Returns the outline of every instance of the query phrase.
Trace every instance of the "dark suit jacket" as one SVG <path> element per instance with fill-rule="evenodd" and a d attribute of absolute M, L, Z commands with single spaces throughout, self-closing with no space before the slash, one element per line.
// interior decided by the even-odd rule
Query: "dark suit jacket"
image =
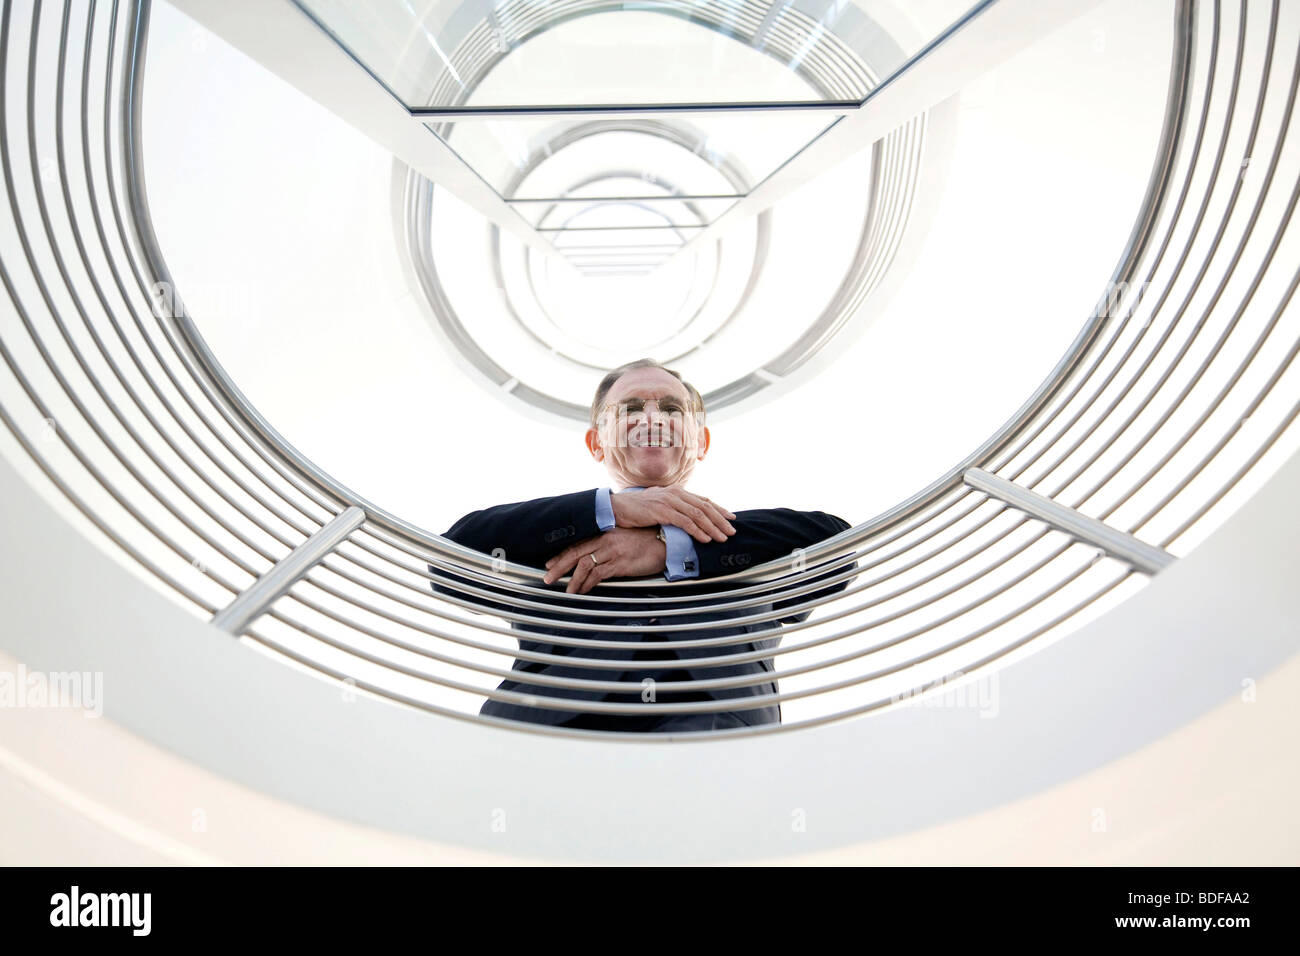
<path fill-rule="evenodd" d="M 534 652 L 625 662 L 645 662 L 640 669 L 603 670 L 516 659 L 512 668 L 520 677 L 503 681 L 498 689 L 539 696 L 641 703 L 641 694 L 562 689 L 527 682 L 526 673 L 574 679 L 639 682 L 648 677 L 656 682 L 769 674 L 775 667 L 769 657 L 731 665 L 688 668 L 688 660 L 775 649 L 781 638 L 777 621 L 726 626 L 725 620 L 775 610 L 845 589 L 847 580 L 810 595 L 743 608 L 657 618 L 601 618 L 574 614 L 572 600 L 557 583 L 554 591 L 539 587 L 536 599 L 557 605 L 555 614 L 531 609 L 524 613 L 558 620 L 611 624 L 609 631 L 584 631 L 512 622 L 522 649 Z M 593 490 L 497 506 L 468 514 L 443 535 L 465 546 L 497 557 L 543 570 L 546 561 L 573 543 L 599 535 Z M 851 527 L 833 514 L 785 509 L 757 509 L 738 512 L 732 523 L 737 532 L 724 542 L 695 543 L 700 579 L 720 576 L 790 554 L 795 548 L 807 547 Z M 701 590 L 716 590 L 716 584 L 663 590 L 608 589 L 609 596 L 647 598 L 643 605 L 594 605 L 603 610 L 709 606 L 721 599 L 681 605 L 673 600 Z M 555 725 L 575 718 L 576 712 L 533 707 L 489 699 L 479 711 L 484 715 Z M 777 693 L 777 683 L 773 681 L 749 686 L 689 692 L 656 691 L 656 702 L 737 699 Z M 643 645 L 656 641 L 731 636 L 743 633 L 766 634 L 748 643 L 657 652 Z M 555 645 L 522 635 L 528 634 L 629 641 L 628 650 Z M 718 620 L 719 628 L 663 634 L 622 629 L 631 626 Z M 780 704 L 734 710 L 735 716 L 749 724 L 780 723 Z M 490 612 L 509 607 L 434 581 L 432 590 L 471 600 Z M 810 612 L 805 610 L 780 619 L 783 623 L 803 621 Z M 459 581 L 463 579 L 430 565 L 433 574 Z M 821 577 L 844 571 L 839 566 Z"/>

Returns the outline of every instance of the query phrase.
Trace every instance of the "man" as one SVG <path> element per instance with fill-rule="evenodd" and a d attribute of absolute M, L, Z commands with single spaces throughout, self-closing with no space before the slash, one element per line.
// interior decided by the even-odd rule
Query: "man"
<path fill-rule="evenodd" d="M 494 507 L 463 516 L 444 536 L 467 547 L 541 569 L 548 586 L 571 574 L 565 592 L 585 594 L 604 580 L 664 574 L 669 581 L 713 578 L 784 556 L 850 528 L 848 523 L 828 513 L 770 509 L 733 512 L 684 488 L 697 461 L 703 461 L 711 444 L 701 394 L 677 373 L 645 358 L 613 370 L 601 381 L 593 400 L 586 444 L 593 459 L 607 467 L 613 486 Z M 520 677 L 503 681 L 497 689 L 529 695 L 640 704 L 647 713 L 634 716 L 582 713 L 489 699 L 479 711 L 484 715 L 584 729 L 673 732 L 780 723 L 780 704 L 737 706 L 733 713 L 655 714 L 653 703 L 754 698 L 778 693 L 776 681 L 699 691 L 658 690 L 663 683 L 743 676 L 767 676 L 775 669 L 770 657 L 733 664 L 689 667 L 690 660 L 774 650 L 781 637 L 777 621 L 727 626 L 726 619 L 756 615 L 844 589 L 846 580 L 815 594 L 766 604 L 683 615 L 613 618 L 562 612 L 524 612 L 561 621 L 605 624 L 608 631 L 586 631 L 534 624 L 513 623 L 523 651 L 642 664 L 611 671 L 520 659 L 513 664 Z M 575 690 L 527 682 L 526 674 L 600 681 L 625 681 L 643 688 L 640 693 Z M 691 591 L 617 590 L 617 597 L 645 597 L 637 609 L 706 608 L 720 599 L 683 604 L 680 599 Z M 682 648 L 655 653 L 655 641 L 712 638 L 759 632 L 770 634 L 746 643 Z M 629 649 L 585 648 L 527 639 L 521 633 L 628 641 Z M 638 627 L 702 621 L 719 622 L 718 628 L 673 632 L 640 631 Z M 466 597 L 493 610 L 508 607 L 434 583 L 434 591 Z M 780 620 L 801 622 L 810 614 L 805 610 Z M 598 609 L 627 609 L 629 605 L 611 603 Z"/>

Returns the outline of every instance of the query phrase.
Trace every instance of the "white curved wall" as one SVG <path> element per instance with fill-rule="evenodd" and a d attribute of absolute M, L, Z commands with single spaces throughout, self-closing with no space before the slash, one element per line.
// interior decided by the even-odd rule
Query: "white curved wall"
<path fill-rule="evenodd" d="M 251 860 L 545 860 L 688 862 L 784 858 L 894 862 L 1295 863 L 1300 854 L 1300 829 L 1294 819 L 1300 676 L 1294 576 L 1300 459 L 1292 459 L 1208 541 L 1110 614 L 999 673 L 996 717 L 986 719 L 974 708 L 896 708 L 854 721 L 751 740 L 614 743 L 554 739 L 440 718 L 373 699 L 346 700 L 337 688 L 272 660 L 192 617 L 156 593 L 63 522 L 7 462 L 0 465 L 0 502 L 9 539 L 0 559 L 5 594 L 4 669 L 104 672 L 104 718 L 92 719 L 67 710 L 0 709 L 0 794 L 5 862 L 113 862 Z"/>

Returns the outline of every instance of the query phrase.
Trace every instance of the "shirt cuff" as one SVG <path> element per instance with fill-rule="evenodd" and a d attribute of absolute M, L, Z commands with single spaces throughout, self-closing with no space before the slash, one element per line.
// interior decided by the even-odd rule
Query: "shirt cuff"
<path fill-rule="evenodd" d="M 668 582 L 699 577 L 699 564 L 693 540 L 689 534 L 679 527 L 668 525 L 661 525 L 666 539 L 666 549 L 667 553 L 665 575 Z"/>
<path fill-rule="evenodd" d="M 612 506 L 610 487 L 597 488 L 595 509 L 597 525 L 602 532 L 610 530 L 615 526 L 615 518 Z"/>

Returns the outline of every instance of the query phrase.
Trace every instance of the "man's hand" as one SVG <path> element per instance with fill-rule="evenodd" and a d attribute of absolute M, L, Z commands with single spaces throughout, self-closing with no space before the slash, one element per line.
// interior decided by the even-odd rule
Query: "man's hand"
<path fill-rule="evenodd" d="M 572 578 L 566 588 L 567 593 L 586 593 L 602 581 L 611 578 L 648 576 L 664 570 L 666 562 L 666 547 L 655 530 L 616 527 L 599 535 L 570 546 L 546 562 L 545 582 L 550 585 L 572 569 Z M 596 563 L 590 558 L 594 552 Z"/>
<path fill-rule="evenodd" d="M 662 487 L 650 487 L 640 491 L 626 491 L 611 496 L 616 526 L 620 528 L 648 528 L 663 525 L 671 525 L 681 528 L 703 544 L 713 540 L 723 542 L 736 531 L 727 519 L 734 519 L 735 515 L 705 498 L 686 491 L 680 486 L 673 485 Z"/>

